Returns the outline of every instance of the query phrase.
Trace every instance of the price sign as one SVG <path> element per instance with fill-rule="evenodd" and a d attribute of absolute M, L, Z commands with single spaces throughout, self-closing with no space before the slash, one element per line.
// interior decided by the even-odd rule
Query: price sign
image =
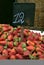
<path fill-rule="evenodd" d="M 13 6 L 13 20 L 11 24 L 14 26 L 21 25 L 25 25 L 34 26 L 34 21 L 35 9 L 35 4 L 33 3 L 15 3 L 14 1 Z"/>

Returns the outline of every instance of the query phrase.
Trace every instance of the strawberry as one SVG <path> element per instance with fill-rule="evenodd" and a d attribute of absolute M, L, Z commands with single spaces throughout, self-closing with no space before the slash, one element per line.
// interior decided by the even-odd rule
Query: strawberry
<path fill-rule="evenodd" d="M 38 43 L 38 41 L 34 40 L 35 45 L 39 44 Z"/>
<path fill-rule="evenodd" d="M 0 35 L 2 35 L 2 32 L 0 32 Z"/>
<path fill-rule="evenodd" d="M 10 28 L 9 33 L 11 33 L 13 34 L 13 27 L 11 26 L 9 26 L 9 30 Z"/>
<path fill-rule="evenodd" d="M 13 31 L 13 35 L 17 35 L 17 31 L 15 31 L 17 30 Z"/>
<path fill-rule="evenodd" d="M 40 49 L 44 51 L 44 47 L 40 47 L 42 48 Z"/>
<path fill-rule="evenodd" d="M 35 43 L 29 40 L 27 40 L 27 44 L 29 45 L 33 45 L 34 47 Z"/>
<path fill-rule="evenodd" d="M 13 40 L 13 35 L 9 34 L 11 35 L 8 35 L 8 40 L 11 41 Z"/>
<path fill-rule="evenodd" d="M 42 45 L 38 44 L 35 46 L 41 48 L 41 46 Z"/>
<path fill-rule="evenodd" d="M 29 40 L 33 41 L 34 39 L 32 35 L 31 35 L 26 39 Z"/>
<path fill-rule="evenodd" d="M 32 46 L 27 46 L 27 48 L 29 51 L 33 51 L 35 48 Z"/>
<path fill-rule="evenodd" d="M 23 54 L 23 50 L 22 47 L 17 47 L 16 50 L 19 54 Z"/>
<path fill-rule="evenodd" d="M 16 58 L 19 59 L 23 59 L 23 56 L 19 54 L 16 54 Z"/>
<path fill-rule="evenodd" d="M 37 46 L 36 51 L 43 51 L 38 47 Z"/>
<path fill-rule="evenodd" d="M 6 39 L 7 38 L 7 34 L 3 33 L 5 34 L 2 34 L 1 38 Z"/>
<path fill-rule="evenodd" d="M 44 55 L 40 55 L 39 58 L 44 59 Z"/>
<path fill-rule="evenodd" d="M 4 41 L 5 39 L 1 37 L 0 36 L 0 41 Z"/>
<path fill-rule="evenodd" d="M 0 54 L 0 60 L 6 60 L 6 56 L 5 58 L 4 56 Z"/>
<path fill-rule="evenodd" d="M 13 47 L 13 49 L 11 49 L 10 53 L 13 55 L 17 54 L 16 53 L 16 51 Z"/>
<path fill-rule="evenodd" d="M 22 48 L 25 48 L 26 47 L 26 43 L 22 42 Z"/>
<path fill-rule="evenodd" d="M 5 32 L 10 30 L 9 29 L 8 27 L 3 27 L 3 31 Z"/>
<path fill-rule="evenodd" d="M 24 30 L 23 33 L 25 36 L 28 36 L 28 32 Z"/>
<path fill-rule="evenodd" d="M 18 42 L 13 42 L 14 46 L 18 46 Z"/>
<path fill-rule="evenodd" d="M 2 27 L 8 27 L 10 25 L 4 24 L 2 24 Z"/>
<path fill-rule="evenodd" d="M 5 48 L 2 53 L 3 56 L 7 58 L 8 58 L 8 52 Z"/>
<path fill-rule="evenodd" d="M 17 36 L 18 35 L 14 36 L 14 41 L 18 42 L 19 41 Z"/>
<path fill-rule="evenodd" d="M 30 53 L 28 50 L 23 52 L 23 56 L 28 56 Z"/>
<path fill-rule="evenodd" d="M 0 41 L 1 46 L 2 45 L 6 45 L 7 43 L 5 40 L 4 41 Z"/>
<path fill-rule="evenodd" d="M 17 30 L 20 30 L 21 28 L 21 26 L 19 26 L 18 25 Z"/>
<path fill-rule="evenodd" d="M 3 50 L 3 47 L 4 46 L 0 45 L 0 54 Z"/>
<path fill-rule="evenodd" d="M 42 54 L 39 50 L 37 53 L 38 56 L 41 56 Z"/>
<path fill-rule="evenodd" d="M 37 53 L 34 52 L 32 55 L 33 56 L 37 56 Z"/>
<path fill-rule="evenodd" d="M 1 54 L 0 55 L 0 60 L 4 59 L 3 58 Z"/>
<path fill-rule="evenodd" d="M 44 48 L 44 44 L 40 44 L 42 45 L 40 46 Z"/>
<path fill-rule="evenodd" d="M 12 50 L 9 48 L 7 48 L 8 53 Z"/>
<path fill-rule="evenodd" d="M 15 60 L 16 59 L 15 55 L 11 55 L 10 58 L 11 60 Z"/>
<path fill-rule="evenodd" d="M 7 44 L 9 48 L 13 48 L 13 41 L 8 42 Z"/>
<path fill-rule="evenodd" d="M 26 42 L 26 38 L 23 38 L 23 42 Z"/>

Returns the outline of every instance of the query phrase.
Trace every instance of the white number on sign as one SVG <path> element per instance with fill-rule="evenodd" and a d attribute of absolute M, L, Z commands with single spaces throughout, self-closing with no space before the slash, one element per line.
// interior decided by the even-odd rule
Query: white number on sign
<path fill-rule="evenodd" d="M 15 21 L 14 19 L 13 23 L 19 23 L 20 21 L 21 25 L 24 21 L 24 13 L 23 12 L 19 12 L 21 13 L 16 13 L 18 14 L 14 15 Z"/>

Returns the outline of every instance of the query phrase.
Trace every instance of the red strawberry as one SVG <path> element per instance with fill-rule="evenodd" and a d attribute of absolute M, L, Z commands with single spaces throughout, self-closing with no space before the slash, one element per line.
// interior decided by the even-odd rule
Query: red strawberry
<path fill-rule="evenodd" d="M 0 37 L 0 41 L 6 40 L 4 38 Z"/>
<path fill-rule="evenodd" d="M 23 38 L 23 42 L 26 42 L 26 38 Z"/>
<path fill-rule="evenodd" d="M 28 56 L 30 53 L 28 50 L 24 52 L 23 55 L 24 56 Z"/>
<path fill-rule="evenodd" d="M 15 31 L 17 30 L 13 31 L 13 35 L 17 35 L 17 31 Z"/>
<path fill-rule="evenodd" d="M 9 28 L 7 27 L 3 27 L 3 31 L 5 32 L 9 30 Z"/>
<path fill-rule="evenodd" d="M 2 34 L 1 38 L 6 39 L 7 38 L 7 34 L 3 33 L 5 34 Z"/>
<path fill-rule="evenodd" d="M 38 50 L 37 55 L 41 56 L 43 54 L 39 51 Z"/>
<path fill-rule="evenodd" d="M 21 26 L 19 26 L 18 25 L 17 30 L 20 30 L 21 28 Z"/>
<path fill-rule="evenodd" d="M 4 24 L 1 25 L 4 27 L 8 27 L 10 25 Z"/>
<path fill-rule="evenodd" d="M 37 46 L 36 51 L 40 51 L 42 50 L 38 47 Z"/>
<path fill-rule="evenodd" d="M 11 26 L 8 27 L 10 28 L 8 29 L 13 30 L 13 27 Z"/>
<path fill-rule="evenodd" d="M 13 41 L 11 41 L 7 43 L 9 48 L 13 48 Z"/>
<path fill-rule="evenodd" d="M 40 44 L 42 45 L 40 46 L 44 48 L 44 44 Z"/>
<path fill-rule="evenodd" d="M 1 54 L 0 55 L 0 60 L 4 59 L 3 58 Z"/>
<path fill-rule="evenodd" d="M 28 32 L 24 30 L 23 33 L 25 36 L 28 36 Z"/>
<path fill-rule="evenodd" d="M 15 60 L 16 59 L 15 55 L 11 55 L 10 58 L 11 60 Z"/>
<path fill-rule="evenodd" d="M 7 48 L 8 53 L 12 50 L 9 48 Z"/>
<path fill-rule="evenodd" d="M 27 46 L 27 48 L 30 52 L 31 51 L 35 49 L 33 46 Z"/>
<path fill-rule="evenodd" d="M 0 41 L 1 46 L 2 45 L 6 45 L 7 42 L 5 41 Z"/>
<path fill-rule="evenodd" d="M 10 53 L 13 55 L 17 54 L 16 53 L 16 51 L 13 47 L 13 49 L 11 49 Z"/>
<path fill-rule="evenodd" d="M 39 44 L 35 45 L 40 48 L 41 48 L 41 45 Z"/>
<path fill-rule="evenodd" d="M 38 57 L 44 59 L 44 55 L 41 55 Z"/>
<path fill-rule="evenodd" d="M 29 40 L 27 42 L 28 45 L 33 45 L 34 47 L 35 43 Z"/>
<path fill-rule="evenodd" d="M 21 47 L 17 47 L 16 50 L 19 54 L 23 54 L 23 49 Z"/>
<path fill-rule="evenodd" d="M 13 40 L 13 35 L 9 34 L 11 35 L 8 35 L 8 40 L 11 40 L 9 41 Z"/>
<path fill-rule="evenodd" d="M 7 58 L 5 57 L 4 56 L 0 54 L 0 60 L 5 60 Z"/>
<path fill-rule="evenodd" d="M 0 32 L 0 36 L 2 33 L 3 32 Z"/>
<path fill-rule="evenodd" d="M 16 54 L 16 58 L 19 59 L 23 59 L 23 56 L 19 54 Z"/>
<path fill-rule="evenodd" d="M 38 41 L 34 40 L 35 45 L 39 44 L 38 43 Z"/>
<path fill-rule="evenodd" d="M 3 56 L 7 58 L 8 58 L 8 52 L 5 48 L 2 53 Z"/>
<path fill-rule="evenodd" d="M 13 27 L 11 26 L 9 26 L 10 31 L 8 32 L 11 33 L 13 34 Z"/>
<path fill-rule="evenodd" d="M 3 47 L 4 46 L 0 45 L 0 54 L 3 50 Z"/>
<path fill-rule="evenodd" d="M 44 47 L 40 47 L 42 48 L 40 49 L 44 51 Z"/>
<path fill-rule="evenodd" d="M 28 37 L 27 40 L 29 40 L 33 41 L 34 39 L 32 35 Z"/>
<path fill-rule="evenodd" d="M 34 52 L 32 55 L 32 56 L 36 56 L 38 54 Z"/>

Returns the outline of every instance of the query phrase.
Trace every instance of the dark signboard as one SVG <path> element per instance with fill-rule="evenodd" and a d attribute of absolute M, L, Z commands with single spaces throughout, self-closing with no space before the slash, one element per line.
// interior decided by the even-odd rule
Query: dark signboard
<path fill-rule="evenodd" d="M 35 4 L 33 3 L 15 3 L 14 1 L 13 6 L 13 22 L 11 24 L 14 26 L 21 25 L 25 25 L 34 26 L 34 21 L 35 9 Z"/>

